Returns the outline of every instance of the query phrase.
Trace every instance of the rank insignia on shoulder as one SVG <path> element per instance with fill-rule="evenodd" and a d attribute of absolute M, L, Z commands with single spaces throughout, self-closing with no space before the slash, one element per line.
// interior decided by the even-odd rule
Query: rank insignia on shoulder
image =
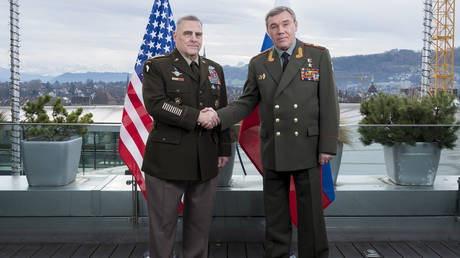
<path fill-rule="evenodd" d="M 325 50 L 325 48 L 324 47 L 309 43 L 304 43 L 304 46 L 316 48 L 321 50 Z"/>
<path fill-rule="evenodd" d="M 264 73 L 260 75 L 258 75 L 258 80 L 264 80 L 266 77 L 265 73 Z"/>
<path fill-rule="evenodd" d="M 220 85 L 221 83 L 218 75 L 214 67 L 213 66 L 209 66 L 208 69 L 209 74 L 208 78 L 211 84 L 215 84 Z"/>
<path fill-rule="evenodd" d="M 319 69 L 305 68 L 301 68 L 301 80 L 312 81 L 320 82 L 320 71 Z"/>
<path fill-rule="evenodd" d="M 150 69 L 150 64 L 145 64 L 145 71 L 148 73 Z"/>

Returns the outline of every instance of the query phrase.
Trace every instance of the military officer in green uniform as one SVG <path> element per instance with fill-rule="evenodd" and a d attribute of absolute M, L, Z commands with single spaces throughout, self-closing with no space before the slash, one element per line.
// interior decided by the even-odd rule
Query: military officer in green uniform
<path fill-rule="evenodd" d="M 199 112 L 207 106 L 216 109 L 226 106 L 227 98 L 223 70 L 220 65 L 198 54 L 202 44 L 202 22 L 195 16 L 185 16 L 177 21 L 177 29 L 173 35 L 176 47 L 170 54 L 149 59 L 145 63 L 143 71 L 143 97 L 146 109 L 153 118 L 154 125 L 149 135 L 146 145 L 142 168 L 146 177 L 147 199 L 149 218 L 149 250 L 151 258 L 169 258 L 172 252 L 175 239 L 178 214 L 182 197 L 184 193 L 183 228 L 183 253 L 185 258 L 207 258 L 208 239 L 217 182 L 218 168 L 224 166 L 231 154 L 230 131 L 217 129 L 208 130 L 199 125 L 207 117 L 212 116 L 212 112 Z"/>
<path fill-rule="evenodd" d="M 321 184 L 320 165 L 325 164 L 335 155 L 338 130 L 338 104 L 331 60 L 328 50 L 322 47 L 304 43 L 296 39 L 297 23 L 294 12 L 289 7 L 276 7 L 268 12 L 266 19 L 266 26 L 268 34 L 274 43 L 274 47 L 252 58 L 249 64 L 247 78 L 242 96 L 225 108 L 217 111 L 222 128 L 227 128 L 246 117 L 259 105 L 261 152 L 264 177 L 263 181 L 266 222 L 265 247 L 265 257 L 289 257 L 291 238 L 291 228 L 289 204 L 289 195 L 290 175 L 294 178 L 297 197 L 298 221 L 298 253 L 300 258 L 311 257 L 328 257 L 328 245 L 321 200 Z"/>

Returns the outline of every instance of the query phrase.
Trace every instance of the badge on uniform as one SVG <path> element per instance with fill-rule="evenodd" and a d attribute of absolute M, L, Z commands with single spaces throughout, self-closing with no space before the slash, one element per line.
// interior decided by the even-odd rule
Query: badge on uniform
<path fill-rule="evenodd" d="M 266 77 L 265 73 L 264 73 L 260 75 L 258 75 L 258 80 L 264 80 Z"/>
<path fill-rule="evenodd" d="M 178 77 L 172 77 L 171 79 L 175 81 L 179 81 L 183 82 L 184 80 L 184 78 Z"/>
<path fill-rule="evenodd" d="M 319 69 L 305 68 L 301 68 L 301 80 L 314 81 L 318 82 L 319 80 L 320 82 L 320 71 Z"/>
<path fill-rule="evenodd" d="M 220 81 L 219 77 L 214 67 L 213 66 L 209 66 L 208 69 L 209 74 L 208 78 L 211 84 L 215 84 L 219 85 L 221 84 Z"/>
<path fill-rule="evenodd" d="M 182 75 L 182 74 L 178 69 L 177 67 L 174 67 L 174 71 L 173 69 L 172 74 L 176 77 L 172 77 L 171 79 L 177 81 L 184 81 L 184 78 L 182 77 L 178 77 Z"/>

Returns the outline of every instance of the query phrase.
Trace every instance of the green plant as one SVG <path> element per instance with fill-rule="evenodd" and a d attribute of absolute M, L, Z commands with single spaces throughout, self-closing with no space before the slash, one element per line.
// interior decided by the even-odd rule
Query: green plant
<path fill-rule="evenodd" d="M 359 127 L 358 131 L 361 135 L 360 140 L 366 145 L 374 143 L 379 143 L 384 145 L 391 146 L 397 143 L 405 143 L 413 145 L 417 142 L 436 142 L 440 148 L 447 148 L 452 149 L 455 145 L 457 138 L 456 132 L 459 130 L 459 126 L 452 126 L 460 123 L 456 122 L 455 115 L 457 111 L 457 107 L 454 103 L 455 97 L 440 91 L 436 96 L 428 96 L 424 97 L 420 100 L 403 96 L 387 95 L 380 93 L 377 97 L 373 97 L 361 103 L 360 112 L 364 117 L 359 124 L 383 124 L 387 125 L 406 124 L 414 124 L 419 125 L 428 124 L 444 124 L 447 126 L 387 126 Z"/>
<path fill-rule="evenodd" d="M 62 100 L 58 97 L 52 104 L 52 120 L 46 112 L 45 107 L 52 99 L 51 95 L 47 95 L 38 97 L 37 102 L 27 102 L 23 109 L 25 113 L 25 118 L 24 123 L 40 123 L 40 125 L 25 125 L 25 135 L 28 140 L 44 140 L 53 141 L 62 140 L 74 135 L 83 135 L 87 133 L 87 129 L 85 126 L 71 125 L 44 125 L 42 124 L 50 123 L 63 124 L 68 123 L 75 124 L 79 123 L 86 124 L 93 123 L 92 116 L 92 112 L 81 116 L 84 110 L 80 107 L 69 114 L 62 104 Z"/>

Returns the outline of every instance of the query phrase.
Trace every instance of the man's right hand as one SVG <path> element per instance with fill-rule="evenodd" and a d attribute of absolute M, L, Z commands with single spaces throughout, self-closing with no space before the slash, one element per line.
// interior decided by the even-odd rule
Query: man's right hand
<path fill-rule="evenodd" d="M 218 116 L 216 111 L 212 108 L 208 107 L 201 110 L 199 116 L 197 120 L 197 124 L 207 129 L 211 129 L 218 125 L 220 122 L 220 120 Z"/>

